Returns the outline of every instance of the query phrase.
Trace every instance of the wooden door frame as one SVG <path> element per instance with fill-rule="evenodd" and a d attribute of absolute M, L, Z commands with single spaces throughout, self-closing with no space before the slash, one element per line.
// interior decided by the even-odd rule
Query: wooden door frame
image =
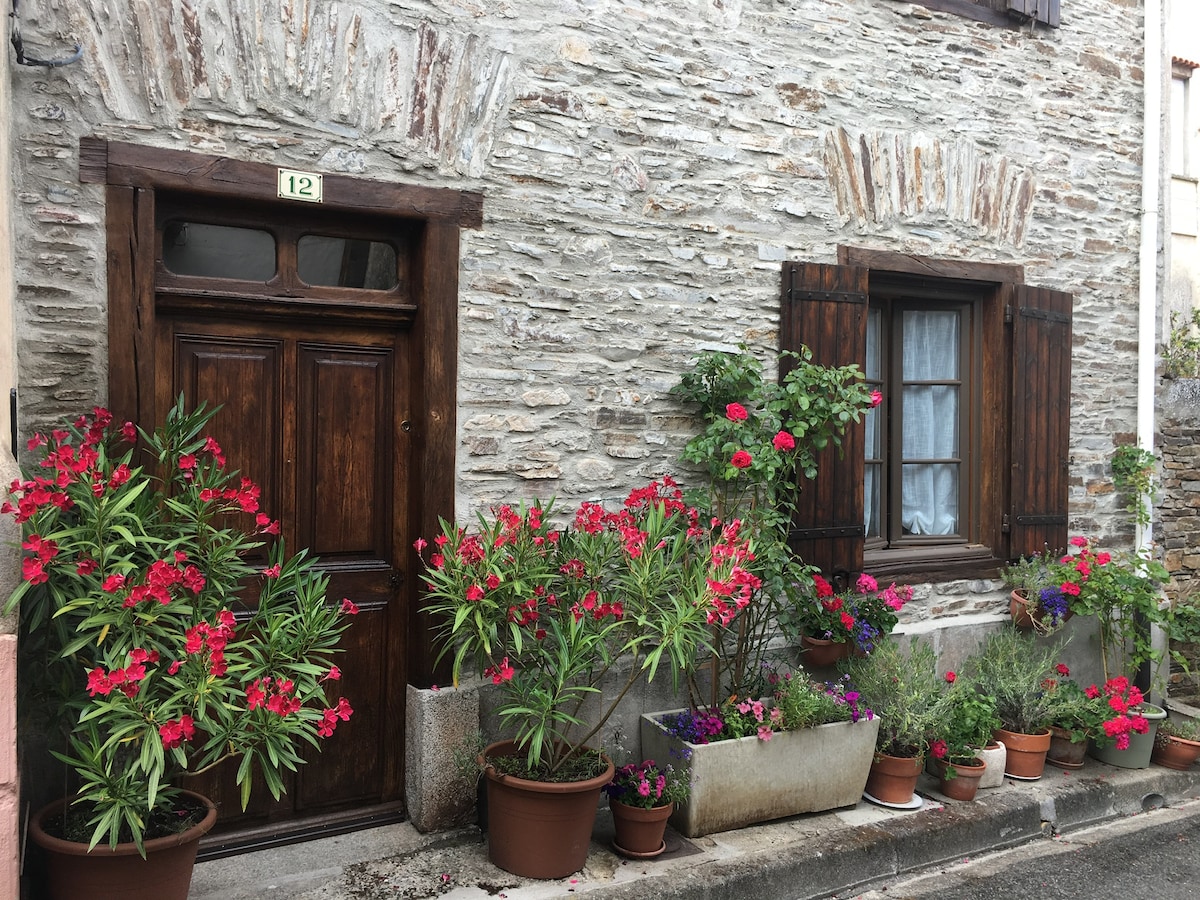
<path fill-rule="evenodd" d="M 178 150 L 163 149 L 85 136 L 80 141 L 80 182 L 106 185 L 106 208 L 109 365 L 109 405 L 115 415 L 150 427 L 164 411 L 154 409 L 153 384 L 156 333 L 154 254 L 140 251 L 155 242 L 155 195 L 160 190 L 211 197 L 260 201 L 295 208 L 296 201 L 278 199 L 276 166 Z M 482 197 L 480 193 L 376 181 L 325 173 L 323 208 L 343 212 L 364 212 L 419 221 L 423 227 L 416 254 L 413 285 L 417 309 L 413 327 L 412 397 L 415 477 L 410 477 L 411 534 L 437 534 L 439 516 L 453 519 L 456 450 L 459 229 L 482 227 Z M 419 559 L 408 549 L 404 597 L 408 612 L 405 656 L 408 670 L 391 683 L 431 683 L 434 679 L 435 660 L 428 623 L 418 610 Z M 113 368 L 113 359 L 131 360 L 133 364 Z M 394 700 L 403 709 L 403 696 Z"/>

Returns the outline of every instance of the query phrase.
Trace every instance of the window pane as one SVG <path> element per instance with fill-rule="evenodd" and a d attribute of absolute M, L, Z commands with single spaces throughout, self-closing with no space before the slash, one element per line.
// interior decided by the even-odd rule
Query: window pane
<path fill-rule="evenodd" d="M 163 262 L 167 269 L 178 275 L 225 278 L 266 282 L 275 275 L 276 265 L 275 239 L 269 232 L 250 228 L 171 220 L 163 229 Z"/>
<path fill-rule="evenodd" d="M 397 256 L 394 248 L 389 244 L 377 241 L 354 239 L 317 235 L 304 235 L 297 242 L 297 269 L 300 279 L 310 285 L 382 290 L 394 288 L 397 284 Z"/>
<path fill-rule="evenodd" d="M 903 389 L 902 456 L 903 461 L 955 458 L 959 457 L 959 387 L 955 385 L 908 385 Z"/>
<path fill-rule="evenodd" d="M 903 312 L 903 380 L 957 380 L 959 376 L 959 314 L 955 311 L 929 311 L 907 310 Z"/>
<path fill-rule="evenodd" d="M 902 526 L 905 533 L 916 535 L 944 535 L 958 533 L 958 520 L 959 468 L 957 464 L 927 464 L 923 465 L 903 465 L 902 470 Z"/>
<path fill-rule="evenodd" d="M 865 376 L 868 381 L 878 382 L 882 377 L 882 359 L 881 346 L 882 313 L 878 307 L 871 307 L 868 311 L 866 334 L 866 347 Z"/>

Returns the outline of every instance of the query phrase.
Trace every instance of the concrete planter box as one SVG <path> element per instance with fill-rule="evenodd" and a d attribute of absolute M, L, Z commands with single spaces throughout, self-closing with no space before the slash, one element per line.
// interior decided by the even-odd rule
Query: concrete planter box
<path fill-rule="evenodd" d="M 737 828 L 782 817 L 854 805 L 861 797 L 874 753 L 879 724 L 878 720 L 829 724 L 790 732 L 778 732 L 766 743 L 755 736 L 695 746 L 666 734 L 657 720 L 671 711 L 643 715 L 641 719 L 642 757 L 690 771 L 690 800 L 679 805 L 669 821 L 680 834 L 691 837 Z"/>

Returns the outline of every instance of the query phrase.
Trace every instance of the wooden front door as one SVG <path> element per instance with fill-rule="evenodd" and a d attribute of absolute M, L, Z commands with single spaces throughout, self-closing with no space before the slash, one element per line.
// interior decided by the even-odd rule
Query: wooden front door
<path fill-rule="evenodd" d="M 329 603 L 348 598 L 361 610 L 342 642 L 340 691 L 349 699 L 355 714 L 290 780 L 286 795 L 276 802 L 260 784 L 243 813 L 231 764 L 191 784 L 218 802 L 225 829 L 393 808 L 402 800 L 403 695 L 406 675 L 404 569 L 412 539 L 407 516 L 410 464 L 411 336 L 413 316 L 409 277 L 414 229 L 402 221 L 362 219 L 346 222 L 328 214 L 284 215 L 269 207 L 206 202 L 187 196 L 160 196 L 156 213 L 154 407 L 165 410 L 182 393 L 188 405 L 220 405 L 210 429 L 231 463 L 260 486 L 262 510 L 280 521 L 289 553 L 307 547 L 330 576 Z"/>
<path fill-rule="evenodd" d="M 261 508 L 280 522 L 289 553 L 307 547 L 331 576 L 330 603 L 348 597 L 362 610 L 343 639 L 342 680 L 333 689 L 349 698 L 355 714 L 300 768 L 278 803 L 258 784 L 243 814 L 231 770 L 208 773 L 196 786 L 221 804 L 220 843 L 230 846 L 396 818 L 403 813 L 405 684 L 429 684 L 434 674 L 428 627 L 418 610 L 415 537 L 434 533 L 439 515 L 452 517 L 458 226 L 479 224 L 479 196 L 325 175 L 325 203 L 318 205 L 280 200 L 274 194 L 276 169 L 262 165 L 87 139 L 81 145 L 81 178 L 108 184 L 110 404 L 116 415 L 153 428 L 181 393 L 189 405 L 222 406 L 209 427 L 231 464 L 262 486 Z"/>

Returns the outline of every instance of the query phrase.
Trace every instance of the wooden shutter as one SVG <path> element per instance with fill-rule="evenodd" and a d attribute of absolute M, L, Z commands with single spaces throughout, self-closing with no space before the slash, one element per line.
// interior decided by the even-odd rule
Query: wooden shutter
<path fill-rule="evenodd" d="M 780 332 L 781 350 L 798 349 L 802 344 L 812 349 L 814 362 L 834 366 L 852 363 L 865 366 L 868 287 L 868 270 L 862 267 L 805 263 L 784 264 Z M 852 424 L 843 437 L 841 449 L 830 446 L 818 458 L 818 479 L 804 482 L 792 533 L 791 548 L 805 561 L 829 575 L 861 572 L 863 563 L 864 523 L 864 424 Z M 787 362 L 781 364 L 780 378 L 786 372 Z"/>
<path fill-rule="evenodd" d="M 1053 550 L 1066 549 L 1067 531 L 1070 411 L 1071 407 L 1071 342 L 1072 294 L 1016 284 L 1005 287 L 1012 311 L 1013 339 L 1010 450 L 1011 471 L 1008 558 L 1040 552 L 1047 547 Z"/>
<path fill-rule="evenodd" d="M 1060 0 L 1008 0 L 1007 6 L 1010 11 L 1054 27 L 1058 27 L 1060 23 Z"/>

